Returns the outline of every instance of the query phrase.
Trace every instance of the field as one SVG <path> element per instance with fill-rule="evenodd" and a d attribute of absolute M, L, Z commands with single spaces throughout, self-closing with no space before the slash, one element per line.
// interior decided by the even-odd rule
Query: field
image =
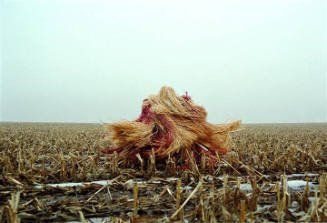
<path fill-rule="evenodd" d="M 211 222 L 234 221 L 245 222 L 280 221 L 327 221 L 327 124 L 277 124 L 243 125 L 240 130 L 232 133 L 232 151 L 221 158 L 215 167 L 209 165 L 204 159 L 197 165 L 193 164 L 190 170 L 180 170 L 175 167 L 173 160 L 169 160 L 166 166 L 156 166 L 156 164 L 138 163 L 132 168 L 121 168 L 115 156 L 102 155 L 101 150 L 110 146 L 110 142 L 103 141 L 100 136 L 106 132 L 100 124 L 20 123 L 0 123 L 0 222 L 49 222 L 53 221 L 110 222 L 172 222 L 176 221 L 193 222 Z"/>

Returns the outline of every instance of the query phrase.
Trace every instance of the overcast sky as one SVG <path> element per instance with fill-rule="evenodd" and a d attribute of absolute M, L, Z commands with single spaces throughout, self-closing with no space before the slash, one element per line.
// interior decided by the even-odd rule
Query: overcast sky
<path fill-rule="evenodd" d="M 2 73 L 1 86 L 1 121 L 109 122 L 124 119 L 133 120 L 140 114 L 142 100 L 150 94 L 157 93 L 162 85 L 172 86 L 179 95 L 187 91 L 196 103 L 207 108 L 209 121 L 220 123 L 240 119 L 247 123 L 276 122 L 327 122 L 327 87 L 326 56 L 327 50 L 326 19 L 327 5 L 325 0 L 304 0 L 244 1 L 222 0 L 218 1 L 162 0 L 133 0 L 129 1 L 81 0 L 2 0 L 1 15 L 1 59 L 0 64 Z"/>

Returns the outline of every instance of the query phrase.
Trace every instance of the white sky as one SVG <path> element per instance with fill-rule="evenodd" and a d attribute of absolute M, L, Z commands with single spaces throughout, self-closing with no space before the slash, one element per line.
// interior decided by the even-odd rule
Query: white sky
<path fill-rule="evenodd" d="M 326 24 L 327 0 L 276 0 L 272 1 L 252 0 L 222 0 L 218 1 L 200 0 L 196 1 L 184 0 L 133 0 L 129 1 L 81 0 L 3 0 L 0 11 L 2 23 L 0 36 L 2 73 L 0 97 L 1 101 L 1 121 L 53 121 L 86 122 L 115 121 L 123 119 L 135 119 L 140 114 L 142 100 L 150 94 L 157 93 L 162 85 L 168 85 L 174 87 L 177 93 L 181 94 L 187 91 L 197 104 L 203 105 L 207 109 L 209 121 L 218 123 L 241 119 L 246 123 L 277 122 L 327 122 L 327 72 L 326 61 L 327 45 Z"/>

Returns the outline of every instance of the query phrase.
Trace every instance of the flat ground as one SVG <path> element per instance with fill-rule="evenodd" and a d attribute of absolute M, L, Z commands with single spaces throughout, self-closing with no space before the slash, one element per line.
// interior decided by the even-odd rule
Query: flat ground
<path fill-rule="evenodd" d="M 297 221 L 327 221 L 327 174 L 327 124 L 277 124 L 243 125 L 240 131 L 232 133 L 232 150 L 219 161 L 214 168 L 205 162 L 184 171 L 175 170 L 171 163 L 164 168 L 140 168 L 139 162 L 132 168 L 121 168 L 114 157 L 102 155 L 101 150 L 109 146 L 111 142 L 104 142 L 100 136 L 106 132 L 99 124 L 15 123 L 0 123 L 0 221 L 12 222 L 19 218 L 24 222 L 66 221 L 115 222 L 131 221 L 146 222 L 164 222 L 182 219 L 186 222 L 251 221 L 280 221 L 284 220 Z M 84 182 L 73 184 L 61 184 L 68 182 Z"/>

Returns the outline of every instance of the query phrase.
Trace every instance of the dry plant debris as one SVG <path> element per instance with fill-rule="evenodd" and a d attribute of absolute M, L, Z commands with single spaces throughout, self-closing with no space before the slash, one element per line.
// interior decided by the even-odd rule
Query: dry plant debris
<path fill-rule="evenodd" d="M 190 169 L 184 170 L 177 168 L 172 156 L 167 160 L 165 168 L 158 168 L 159 163 L 154 162 L 152 167 L 144 162 L 143 168 L 139 160 L 132 168 L 121 165 L 117 154 L 112 156 L 104 156 L 101 151 L 111 146 L 109 142 L 100 140 L 100 136 L 106 132 L 102 125 L 90 124 L 21 123 L 0 123 L 0 222 L 55 222 L 70 221 L 93 222 L 112 222 L 165 222 L 169 221 L 208 222 L 239 221 L 245 222 L 282 221 L 326 221 L 327 211 L 327 124 L 288 124 L 244 125 L 244 130 L 231 133 L 232 140 L 230 152 L 216 160 L 216 166 L 207 167 L 208 162 L 200 162 L 200 166 L 192 162 Z M 67 182 L 85 182 L 72 185 Z M 54 184 L 67 183 L 60 186 Z"/>
<path fill-rule="evenodd" d="M 104 125 L 109 131 L 106 137 L 109 141 L 113 143 L 114 148 L 107 149 L 102 152 L 110 154 L 117 152 L 119 161 L 123 164 L 130 164 L 139 160 L 141 163 L 143 159 L 153 162 L 163 161 L 165 163 L 167 159 L 173 158 L 176 163 L 185 168 L 189 169 L 192 162 L 200 163 L 202 158 L 206 158 L 213 165 L 219 159 L 219 155 L 224 154 L 228 151 L 229 139 L 229 133 L 239 127 L 240 121 L 224 125 L 218 125 L 212 124 L 206 121 L 207 113 L 204 108 L 195 104 L 187 93 L 182 96 L 178 96 L 172 88 L 164 86 L 157 95 L 151 95 L 143 101 L 142 112 L 139 118 L 134 121 L 123 121 Z"/>

